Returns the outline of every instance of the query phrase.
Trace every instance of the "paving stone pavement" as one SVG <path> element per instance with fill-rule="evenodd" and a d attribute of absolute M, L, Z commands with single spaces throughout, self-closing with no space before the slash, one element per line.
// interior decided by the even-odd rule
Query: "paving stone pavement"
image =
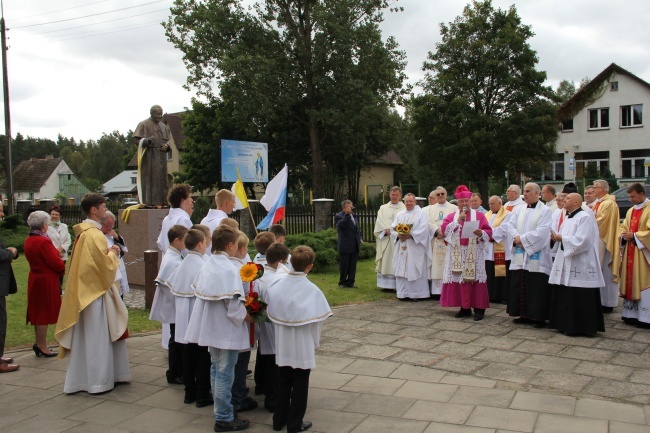
<path fill-rule="evenodd" d="M 325 323 L 316 369 L 311 374 L 308 411 L 305 419 L 314 422 L 313 433 L 471 433 L 554 432 L 625 433 L 650 432 L 650 331 L 629 327 L 620 322 L 619 309 L 606 317 L 606 332 L 594 338 L 568 338 L 552 330 L 512 324 L 501 304 L 488 310 L 484 322 L 454 318 L 455 310 L 443 309 L 434 301 L 412 303 L 389 300 L 334 308 L 334 316 Z M 118 386 L 111 392 L 92 396 L 83 392 L 71 395 L 61 393 L 68 360 L 38 359 L 28 351 L 7 352 L 22 366 L 18 372 L 0 375 L 0 429 L 4 432 L 212 432 L 212 409 L 183 404 L 183 388 L 165 383 L 166 353 L 160 346 L 160 333 L 132 337 L 127 342 L 132 371 L 132 383 Z M 261 408 L 240 415 L 253 421 L 249 432 L 272 432 L 270 414 Z"/>

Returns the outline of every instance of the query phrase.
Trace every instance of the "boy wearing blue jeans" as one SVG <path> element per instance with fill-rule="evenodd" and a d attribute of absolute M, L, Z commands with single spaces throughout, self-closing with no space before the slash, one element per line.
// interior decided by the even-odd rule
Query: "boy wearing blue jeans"
<path fill-rule="evenodd" d="M 236 268 L 229 259 L 229 255 L 235 255 L 238 249 L 237 241 L 238 232 L 227 226 L 219 226 L 212 234 L 212 254 L 203 267 L 195 284 L 195 293 L 196 299 L 188 325 L 186 340 L 204 346 L 208 346 L 211 357 L 211 369 L 210 373 L 214 404 L 215 432 L 224 432 L 244 430 L 250 426 L 249 420 L 239 419 L 234 412 L 231 402 L 231 391 L 239 350 L 249 349 L 249 331 L 248 326 L 253 320 L 247 313 L 244 305 L 245 299 L 241 279 Z"/>

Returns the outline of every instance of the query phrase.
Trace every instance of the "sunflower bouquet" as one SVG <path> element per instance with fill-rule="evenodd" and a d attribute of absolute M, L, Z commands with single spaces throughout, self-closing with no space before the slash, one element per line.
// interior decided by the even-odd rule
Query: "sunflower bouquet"
<path fill-rule="evenodd" d="M 240 276 L 243 282 L 250 284 L 250 288 L 245 301 L 245 306 L 247 313 L 251 315 L 256 323 L 267 322 L 268 318 L 266 313 L 267 303 L 261 298 L 257 292 L 253 290 L 253 282 L 261 277 L 264 273 L 264 269 L 262 265 L 250 262 L 240 267 Z"/>
<path fill-rule="evenodd" d="M 413 224 L 399 223 L 394 227 L 394 231 L 399 234 L 403 235 L 410 234 L 411 229 L 413 226 Z"/>

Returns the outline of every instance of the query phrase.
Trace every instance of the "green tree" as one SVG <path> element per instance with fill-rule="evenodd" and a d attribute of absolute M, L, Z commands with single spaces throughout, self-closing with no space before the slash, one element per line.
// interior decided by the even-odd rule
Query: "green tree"
<path fill-rule="evenodd" d="M 552 90 L 543 84 L 547 74 L 536 70 L 537 56 L 527 42 L 533 35 L 529 26 L 523 25 L 513 5 L 508 10 L 494 9 L 490 0 L 473 2 L 464 8 L 463 14 L 447 25 L 440 24 L 442 39 L 424 64 L 425 77 L 420 84 L 424 90 L 424 94 L 413 99 L 413 124 L 419 158 L 425 168 L 436 170 L 438 174 L 455 183 L 470 182 L 477 184 L 483 197 L 487 197 L 489 177 L 502 178 L 505 169 L 526 174 L 541 173 L 554 154 L 557 135 L 556 109 L 549 99 L 553 96 Z"/>
<path fill-rule="evenodd" d="M 300 153 L 309 158 L 308 165 L 312 174 L 310 181 L 317 197 L 324 196 L 326 180 L 325 167 L 339 163 L 339 148 L 356 149 L 362 141 L 370 157 L 377 142 L 366 128 L 352 128 L 378 122 L 373 116 L 384 115 L 386 110 L 403 92 L 405 58 L 392 37 L 383 42 L 378 25 L 383 19 L 382 10 L 388 6 L 389 0 L 340 0 L 333 2 L 322 0 L 263 0 L 247 10 L 237 0 L 217 0 L 202 2 L 191 0 L 175 0 L 169 21 L 165 24 L 166 34 L 170 41 L 184 53 L 184 60 L 189 72 L 187 86 L 196 88 L 200 94 L 215 101 L 217 92 L 231 107 L 238 129 L 252 137 L 294 136 L 297 127 L 310 147 Z M 357 156 L 349 160 L 347 172 L 352 172 L 351 163 L 362 164 L 364 159 Z"/>
<path fill-rule="evenodd" d="M 576 87 L 573 81 L 566 80 L 562 80 L 559 84 L 555 91 L 555 95 L 557 100 L 560 104 L 565 102 L 574 95 L 576 91 Z"/>

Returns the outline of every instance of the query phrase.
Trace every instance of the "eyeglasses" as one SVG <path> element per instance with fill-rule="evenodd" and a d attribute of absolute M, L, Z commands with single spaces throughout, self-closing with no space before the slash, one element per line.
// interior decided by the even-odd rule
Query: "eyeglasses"
<path fill-rule="evenodd" d="M 447 194 L 443 193 L 438 193 L 437 192 L 436 197 L 444 196 Z"/>

